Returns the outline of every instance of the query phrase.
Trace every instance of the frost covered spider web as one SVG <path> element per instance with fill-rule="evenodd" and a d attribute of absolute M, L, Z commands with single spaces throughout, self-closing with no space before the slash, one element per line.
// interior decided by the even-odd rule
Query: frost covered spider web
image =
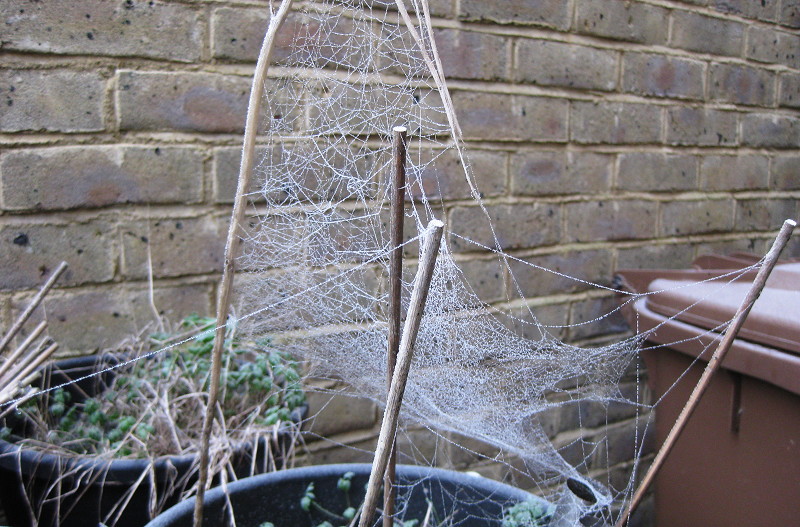
<path fill-rule="evenodd" d="M 387 334 L 388 214 L 392 129 L 400 124 L 409 130 L 407 230 L 413 233 L 403 249 L 415 256 L 419 237 L 430 218 L 447 219 L 449 211 L 445 198 L 471 203 L 480 218 L 472 228 L 488 233 L 489 245 L 482 245 L 456 224 L 448 224 L 449 240 L 442 245 L 415 350 L 415 358 L 404 401 L 406 420 L 428 427 L 445 443 L 470 451 L 453 436 L 477 439 L 499 448 L 493 458 L 534 483 L 540 493 L 556 504 L 557 525 L 577 525 L 583 516 L 595 514 L 600 522 L 610 522 L 610 507 L 629 492 L 630 480 L 617 488 L 585 475 L 589 459 L 603 456 L 604 441 L 577 437 L 568 444 L 579 451 L 576 469 L 552 444 L 540 418 L 555 407 L 602 408 L 620 401 L 635 406 L 640 402 L 620 393 L 619 382 L 630 368 L 639 340 L 633 339 L 593 348 L 581 348 L 558 341 L 540 324 L 529 307 L 514 316 L 487 307 L 465 277 L 452 246 L 491 255 L 507 272 L 510 288 L 522 296 L 511 271 L 513 258 L 506 253 L 480 196 L 480 174 L 473 173 L 442 72 L 426 2 L 413 0 L 407 13 L 402 2 L 345 0 L 309 2 L 298 5 L 281 30 L 288 45 L 277 50 L 265 91 L 266 139 L 257 173 L 258 184 L 249 195 L 254 209 L 242 244 L 241 267 L 248 269 L 240 288 L 242 323 L 254 335 L 270 335 L 314 365 L 314 376 L 344 379 L 361 395 L 381 401 L 385 396 Z M 404 301 L 409 299 L 415 259 L 411 257 L 404 276 Z M 563 485 L 569 479 L 585 490 L 581 499 Z M 525 326 L 525 334 L 538 333 L 537 338 L 523 337 L 513 326 Z"/>

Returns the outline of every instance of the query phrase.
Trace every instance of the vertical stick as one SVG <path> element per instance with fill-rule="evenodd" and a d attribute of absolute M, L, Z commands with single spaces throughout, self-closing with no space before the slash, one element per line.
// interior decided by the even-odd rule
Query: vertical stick
<path fill-rule="evenodd" d="M 631 501 L 615 526 L 619 527 L 624 526 L 639 503 L 669 454 L 710 383 L 712 377 L 720 367 L 722 362 L 748 315 L 753 305 L 759 296 L 783 249 L 786 245 L 797 223 L 792 220 L 786 220 L 772 246 L 765 257 L 764 261 L 751 287 L 737 311 L 731 323 L 726 330 L 717 348 L 710 359 L 702 375 L 681 412 Z"/>
<path fill-rule="evenodd" d="M 429 224 L 425 234 L 425 241 L 422 252 L 400 344 L 399 353 L 383 418 L 374 460 L 360 519 L 359 527 L 368 527 L 375 512 L 381 483 L 385 473 L 396 432 L 399 413 L 412 359 L 414 346 L 428 294 L 442 235 L 444 225 L 441 221 L 433 220 Z"/>
<path fill-rule="evenodd" d="M 62 273 L 69 265 L 63 261 L 61 263 L 41 288 L 24 312 L 18 318 L 0 342 L 0 352 L 4 349 L 13 338 L 35 309 L 41 302 L 45 295 Z"/>
<path fill-rule="evenodd" d="M 390 286 L 387 367 L 387 395 L 391 390 L 392 379 L 400 343 L 402 284 L 403 237 L 406 176 L 405 168 L 406 162 L 406 128 L 398 126 L 393 129 L 393 151 L 394 169 L 391 196 L 391 237 L 390 242 L 392 250 L 390 257 L 389 276 Z M 395 509 L 395 493 L 394 489 L 396 458 L 396 453 L 392 445 L 391 452 L 384 479 L 384 510 L 383 523 L 384 527 L 393 527 L 393 517 Z"/>
<path fill-rule="evenodd" d="M 255 70 L 249 101 L 244 134 L 241 165 L 232 215 L 225 247 L 223 273 L 218 296 L 215 338 L 212 351 L 212 363 L 208 402 L 202 430 L 198 483 L 194 512 L 194 527 L 201 527 L 203 518 L 202 513 L 205 489 L 208 482 L 209 448 L 210 438 L 218 396 L 222 361 L 222 352 L 234 278 L 237 244 L 245 209 L 245 195 L 250 185 L 250 179 L 254 163 L 254 150 L 262 97 L 276 34 L 288 14 L 293 0 L 282 0 L 278 10 L 272 17 L 261 47 Z"/>

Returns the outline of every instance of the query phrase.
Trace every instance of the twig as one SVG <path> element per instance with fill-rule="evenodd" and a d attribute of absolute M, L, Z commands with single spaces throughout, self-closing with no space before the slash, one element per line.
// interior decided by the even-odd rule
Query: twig
<path fill-rule="evenodd" d="M 763 263 L 751 287 L 709 361 L 702 375 L 660 449 L 631 501 L 616 524 L 617 527 L 622 527 L 626 524 L 668 456 L 697 406 L 702 396 L 709 385 L 712 377 L 721 366 L 722 362 L 748 315 L 752 307 L 759 296 L 782 251 L 788 242 L 793 230 L 797 224 L 792 220 L 786 220 L 772 246 L 766 255 Z"/>
<path fill-rule="evenodd" d="M 2 379 L 6 372 L 11 369 L 19 358 L 27 349 L 41 334 L 47 326 L 47 321 L 41 321 L 34 330 L 16 350 L 8 356 L 0 368 L 0 379 Z"/>
<path fill-rule="evenodd" d="M 396 432 L 399 413 L 412 359 L 414 346 L 428 294 L 442 235 L 444 225 L 441 221 L 433 220 L 429 224 L 424 237 L 425 241 L 415 280 L 407 316 L 400 344 L 400 349 L 384 414 L 373 464 L 368 484 L 363 511 L 360 518 L 359 527 L 368 527 L 375 512 L 381 483 L 386 470 L 389 454 L 392 449 Z"/>
<path fill-rule="evenodd" d="M 391 249 L 389 272 L 390 292 L 388 320 L 387 385 L 387 394 L 391 389 L 392 379 L 399 350 L 401 321 L 403 241 L 406 178 L 406 128 L 399 126 L 393 129 L 393 149 L 394 169 L 391 193 Z M 392 448 L 384 479 L 384 510 L 383 523 L 384 527 L 394 527 L 395 495 L 394 487 L 396 460 L 396 451 Z"/>
<path fill-rule="evenodd" d="M 13 376 L 13 377 L 0 393 L 0 405 L 11 399 L 21 388 L 21 384 L 19 381 L 24 379 L 29 375 L 54 353 L 58 348 L 58 343 L 53 343 L 39 354 L 34 361 L 29 364 Z"/>
<path fill-rule="evenodd" d="M 219 390 L 222 358 L 222 349 L 224 340 L 234 278 L 236 251 L 245 209 L 245 195 L 249 187 L 254 163 L 254 150 L 263 91 L 276 34 L 287 15 L 294 0 L 282 0 L 279 9 L 272 18 L 263 41 L 256 66 L 249 101 L 243 142 L 242 157 L 236 195 L 225 247 L 223 272 L 217 306 L 216 332 L 212 354 L 212 366 L 208 402 L 202 432 L 199 475 L 194 512 L 194 527 L 201 527 L 205 488 L 208 481 L 209 443 Z"/>
<path fill-rule="evenodd" d="M 18 318 L 0 342 L 0 353 L 4 349 L 13 338 L 32 313 L 41 302 L 45 295 L 62 273 L 68 267 L 67 263 L 62 261 L 50 277 L 41 288 L 24 312 Z"/>

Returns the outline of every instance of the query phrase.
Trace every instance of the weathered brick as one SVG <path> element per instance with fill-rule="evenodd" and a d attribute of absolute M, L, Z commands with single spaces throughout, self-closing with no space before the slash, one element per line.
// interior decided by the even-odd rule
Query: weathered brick
<path fill-rule="evenodd" d="M 641 247 L 625 248 L 619 248 L 617 256 L 617 269 L 679 269 L 688 267 L 694 258 L 694 250 L 690 246 L 682 244 L 670 245 L 657 245 L 649 244 Z"/>
<path fill-rule="evenodd" d="M 676 11 L 672 13 L 673 21 L 672 25 L 673 31 L 671 42 L 673 46 L 691 51 L 727 56 L 741 56 L 745 37 L 745 25 L 738 22 L 709 16 L 689 11 Z"/>
<path fill-rule="evenodd" d="M 482 302 L 486 303 L 507 300 L 503 267 L 497 258 L 486 260 L 471 260 L 459 262 L 459 266 L 470 289 Z"/>
<path fill-rule="evenodd" d="M 629 421 L 611 426 L 605 429 L 602 437 L 598 438 L 598 447 L 593 451 L 590 463 L 591 468 L 604 469 L 639 457 L 644 452 L 652 452 L 655 445 L 655 427 L 646 419 L 637 418 Z"/>
<path fill-rule="evenodd" d="M 507 79 L 509 75 L 510 49 L 510 38 L 476 32 L 453 29 L 436 29 L 434 34 L 445 77 L 456 79 L 460 78 L 465 79 L 494 80 Z"/>
<path fill-rule="evenodd" d="M 616 88 L 618 52 L 552 41 L 533 39 L 522 39 L 518 42 L 514 79 L 519 82 L 548 86 L 559 86 L 580 89 L 591 89 L 609 91 Z"/>
<path fill-rule="evenodd" d="M 237 188 L 240 169 L 242 147 L 223 147 L 215 150 L 213 162 L 213 190 L 215 203 L 233 203 Z M 263 181 L 262 172 L 256 169 L 252 177 L 252 182 L 248 192 L 252 192 L 259 188 Z M 260 161 L 268 153 L 268 149 L 264 147 L 255 147 L 255 158 Z"/>
<path fill-rule="evenodd" d="M 458 5 L 458 18 L 467 21 L 495 22 L 501 24 L 530 25 L 541 25 L 555 28 L 561 30 L 566 30 L 570 24 L 570 2 L 566 0 L 505 0 L 501 2 L 487 2 L 483 0 L 461 0 Z"/>
<path fill-rule="evenodd" d="M 61 346 L 60 351 L 71 350 L 85 352 L 113 348 L 124 340 L 138 335 L 147 330 L 154 331 L 156 327 L 149 292 L 146 288 L 127 288 L 115 287 L 85 291 L 51 292 L 45 299 L 48 332 Z M 154 303 L 160 315 L 171 321 L 177 321 L 192 313 L 211 314 L 211 286 L 203 284 L 168 287 L 156 287 L 153 292 Z M 17 312 L 27 306 L 30 299 L 26 296 L 17 298 L 14 307 Z M 34 324 L 28 323 L 33 328 L 37 320 L 43 317 L 42 309 L 37 309 L 32 318 Z"/>
<path fill-rule="evenodd" d="M 495 205 L 487 206 L 488 216 L 478 207 L 454 207 L 450 214 L 449 229 L 491 249 L 498 246 L 502 249 L 530 248 L 555 244 L 560 240 L 560 211 L 557 205 L 538 203 L 531 204 Z M 450 241 L 453 251 L 472 251 L 481 250 L 479 247 L 456 236 L 451 236 Z M 490 224 L 494 226 L 498 241 L 493 240 Z"/>
<path fill-rule="evenodd" d="M 712 64 L 710 72 L 710 82 L 709 97 L 714 100 L 736 104 L 770 106 L 773 102 L 775 76 L 772 72 L 765 70 L 737 64 Z"/>
<path fill-rule="evenodd" d="M 215 58 L 252 62 L 256 61 L 270 21 L 270 10 L 262 8 L 241 8 L 223 7 L 214 10 L 211 17 L 212 39 L 212 53 Z M 300 15 L 293 12 L 288 15 L 276 37 L 272 57 L 275 63 L 281 63 L 290 52 L 293 35 L 288 29 L 299 23 Z"/>
<path fill-rule="evenodd" d="M 662 204 L 661 215 L 661 222 L 662 234 L 666 236 L 684 236 L 682 235 L 731 231 L 733 224 L 733 208 L 734 204 L 732 200 L 723 199 L 721 200 L 687 201 L 670 201 Z"/>
<path fill-rule="evenodd" d="M 223 254 L 227 229 L 226 221 L 213 217 L 177 218 L 146 221 L 138 221 L 120 225 L 122 248 L 122 271 L 126 277 L 140 279 L 148 277 L 148 247 L 152 261 L 152 272 L 155 277 L 187 276 L 218 271 L 222 269 Z"/>
<path fill-rule="evenodd" d="M 464 92 L 460 91 L 453 94 L 453 100 L 465 139 L 477 138 L 493 140 L 532 141 L 566 141 L 568 101 L 562 99 L 541 97 L 504 95 L 492 93 Z"/>
<path fill-rule="evenodd" d="M 445 17 L 449 17 L 453 14 L 452 4 L 452 0 L 430 0 L 427 4 L 431 15 Z M 360 3 L 375 8 L 385 9 L 389 11 L 397 11 L 397 5 L 395 0 L 360 0 Z M 410 2 L 406 4 L 406 9 L 411 13 L 416 12 L 413 5 Z"/>
<path fill-rule="evenodd" d="M 744 17 L 773 22 L 777 21 L 778 13 L 778 6 L 779 0 L 762 0 L 758 1 L 748 0 L 712 0 L 709 4 L 718 11 L 740 15 Z M 788 1 L 793 0 L 784 0 L 784 3 Z"/>
<path fill-rule="evenodd" d="M 784 0 L 781 5 L 780 20 L 780 24 L 792 28 L 800 28 L 800 4 L 794 1 L 788 0 Z"/>
<path fill-rule="evenodd" d="M 587 152 L 537 151 L 524 152 L 520 151 L 511 157 L 511 192 L 516 195 L 545 195 L 575 193 L 596 193 L 606 191 L 610 188 L 614 156 Z"/>
<path fill-rule="evenodd" d="M 777 190 L 800 190 L 800 156 L 782 156 L 773 158 L 771 169 L 771 185 Z"/>
<path fill-rule="evenodd" d="M 800 108 L 800 74 L 792 73 L 784 73 L 780 75 L 780 96 L 779 103 L 781 106 L 793 108 Z"/>
<path fill-rule="evenodd" d="M 619 161 L 619 171 L 617 181 L 618 188 L 622 190 L 641 191 L 685 191 L 697 189 L 697 157 L 689 155 L 637 152 L 621 154 Z"/>
<path fill-rule="evenodd" d="M 780 115 L 765 113 L 753 113 L 742 116 L 742 144 L 749 146 L 779 148 L 796 148 L 800 143 L 800 119 L 794 116 Z"/>
<path fill-rule="evenodd" d="M 0 96 L 3 100 L 4 111 L 0 115 L 0 131 L 8 132 L 33 131 L 90 132 L 103 130 L 104 80 L 100 74 L 93 72 L 58 70 L 0 70 Z"/>
<path fill-rule="evenodd" d="M 617 334 L 629 331 L 628 325 L 619 310 L 617 301 L 613 296 L 575 301 L 571 307 L 569 339 L 574 342 L 579 340 Z"/>
<path fill-rule="evenodd" d="M 3 2 L 0 6 L 0 17 L 4 22 L 3 49 L 50 53 L 148 57 L 190 62 L 200 59 L 204 36 L 201 10 L 193 6 L 140 0 L 126 0 L 122 2 L 108 2 L 104 0 L 84 0 L 80 2 Z"/>
<path fill-rule="evenodd" d="M 683 106 L 669 107 L 666 112 L 667 130 L 667 143 L 675 145 L 710 146 L 734 146 L 737 142 L 738 115 L 736 112 L 697 107 Z"/>
<path fill-rule="evenodd" d="M 575 141 L 581 143 L 641 144 L 646 143 L 656 143 L 660 141 L 661 131 L 661 109 L 651 105 L 641 104 L 606 102 L 589 102 L 577 101 L 572 104 L 571 119 L 571 138 Z"/>
<path fill-rule="evenodd" d="M 4 270 L 0 279 L 0 288 L 13 290 L 38 287 L 46 280 L 61 261 L 66 261 L 69 266 L 57 281 L 57 286 L 71 286 L 89 283 L 106 282 L 114 278 L 116 250 L 113 224 L 100 220 L 95 220 L 84 223 L 64 224 L 10 223 L 0 227 L 0 238 L 2 245 L 0 252 L 0 265 Z"/>
<path fill-rule="evenodd" d="M 566 225 L 566 240 L 573 242 L 592 242 L 612 240 L 651 238 L 655 233 L 658 204 L 654 202 L 635 200 L 599 200 L 586 202 L 572 203 L 565 205 Z"/>
<path fill-rule="evenodd" d="M 703 99 L 704 90 L 705 66 L 702 62 L 663 55 L 636 53 L 625 53 L 623 60 L 623 90 L 636 94 L 687 99 Z"/>
<path fill-rule="evenodd" d="M 372 428 L 377 420 L 377 408 L 375 402 L 346 390 L 340 389 L 317 390 L 311 389 L 307 394 L 309 409 L 308 423 L 305 429 L 312 434 L 322 437 L 327 437 L 339 433 Z"/>
<path fill-rule="evenodd" d="M 767 188 L 769 179 L 769 159 L 763 156 L 753 155 L 713 155 L 701 157 L 700 180 L 700 189 L 713 191 L 734 190 L 754 190 Z"/>
<path fill-rule="evenodd" d="M 444 152 L 438 151 L 409 152 L 409 158 L 419 163 L 422 168 L 410 168 L 407 172 L 407 198 L 412 199 L 421 199 L 423 195 L 430 199 L 467 199 L 473 196 L 460 159 L 455 149 Z M 506 190 L 506 153 L 475 149 L 471 149 L 467 153 L 473 181 L 479 194 L 484 197 L 503 195 Z"/>
<path fill-rule="evenodd" d="M 561 339 L 565 338 L 569 314 L 569 303 L 564 302 L 557 304 L 546 304 L 517 308 L 511 311 L 509 316 L 502 314 L 498 315 L 499 320 L 516 334 L 530 340 L 541 340 L 545 335 Z"/>
<path fill-rule="evenodd" d="M 781 64 L 796 69 L 800 69 L 800 35 L 777 31 L 771 28 L 764 28 L 753 26 L 748 30 L 747 57 L 756 61 L 774 64 Z"/>
<path fill-rule="evenodd" d="M 226 132 L 237 133 L 243 131 L 251 82 L 248 78 L 207 73 L 180 73 L 120 71 L 117 81 L 117 102 L 119 125 L 122 130 L 167 130 L 209 132 Z"/>
<path fill-rule="evenodd" d="M 794 199 L 771 199 L 759 198 L 737 200 L 736 216 L 734 229 L 738 231 L 761 231 L 768 230 L 777 232 L 786 219 L 798 220 L 798 201 Z"/>
<path fill-rule="evenodd" d="M 668 16 L 668 10 L 651 5 L 621 0 L 582 0 L 576 3 L 575 24 L 575 29 L 579 32 L 617 40 L 651 44 L 662 44 L 666 43 L 668 26 L 665 22 Z"/>
<path fill-rule="evenodd" d="M 203 174 L 203 153 L 192 147 L 84 146 L 25 149 L 6 153 L 0 162 L 0 189 L 3 207 L 7 210 L 58 209 L 97 207 L 126 203 L 198 203 L 202 198 Z"/>
<path fill-rule="evenodd" d="M 591 288 L 586 282 L 608 281 L 604 275 L 611 266 L 611 253 L 607 250 L 583 250 L 529 257 L 525 259 L 532 265 L 516 260 L 510 260 L 510 271 L 514 279 L 510 293 L 514 297 L 532 298 L 538 296 L 573 293 Z"/>

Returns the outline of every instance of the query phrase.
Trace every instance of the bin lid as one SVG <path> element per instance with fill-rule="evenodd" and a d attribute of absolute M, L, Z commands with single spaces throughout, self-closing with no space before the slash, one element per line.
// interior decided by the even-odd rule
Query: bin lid
<path fill-rule="evenodd" d="M 723 331 L 736 312 L 751 286 L 755 273 L 749 272 L 732 281 L 730 274 L 720 269 L 715 273 L 721 277 L 699 282 L 697 274 L 688 269 L 684 275 L 680 272 L 672 272 L 668 278 L 655 278 L 648 285 L 647 307 L 652 311 L 670 318 L 674 317 L 679 320 L 707 330 Z M 771 347 L 800 354 L 800 262 L 777 264 L 759 298 L 755 303 L 737 337 Z"/>

